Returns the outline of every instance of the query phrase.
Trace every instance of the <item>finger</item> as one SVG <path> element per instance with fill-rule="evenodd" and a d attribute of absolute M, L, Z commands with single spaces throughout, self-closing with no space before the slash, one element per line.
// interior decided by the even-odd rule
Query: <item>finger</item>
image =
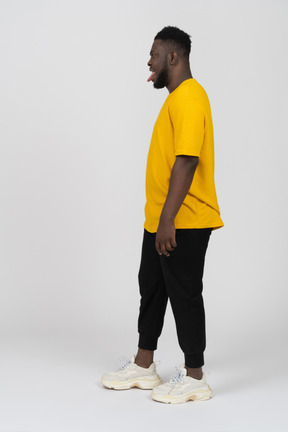
<path fill-rule="evenodd" d="M 170 257 L 170 255 L 167 249 L 166 250 L 166 246 L 164 242 L 162 243 L 161 244 L 161 250 L 162 254 L 168 257 L 169 255 Z"/>
<path fill-rule="evenodd" d="M 170 243 L 166 243 L 166 250 L 170 252 L 174 250 L 174 246 L 173 248 L 172 243 L 168 242 Z"/>
<path fill-rule="evenodd" d="M 177 247 L 176 239 L 176 235 L 174 233 L 174 236 L 171 242 L 171 244 L 173 248 Z"/>

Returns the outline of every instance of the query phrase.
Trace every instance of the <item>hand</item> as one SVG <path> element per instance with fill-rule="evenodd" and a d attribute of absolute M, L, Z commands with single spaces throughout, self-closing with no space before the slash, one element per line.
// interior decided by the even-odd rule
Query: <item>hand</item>
<path fill-rule="evenodd" d="M 164 254 L 167 257 L 171 256 L 169 252 L 173 251 L 176 246 L 177 248 L 176 237 L 176 232 L 174 222 L 170 222 L 161 220 L 161 217 L 160 220 L 156 235 L 156 240 L 155 245 L 156 249 L 159 254 L 160 255 Z"/>

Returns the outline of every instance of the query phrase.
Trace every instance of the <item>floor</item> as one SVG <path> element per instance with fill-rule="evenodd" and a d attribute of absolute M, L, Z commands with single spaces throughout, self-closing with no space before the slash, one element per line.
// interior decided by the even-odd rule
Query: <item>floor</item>
<path fill-rule="evenodd" d="M 233 352 L 224 369 L 218 358 L 210 359 L 208 369 L 206 368 L 207 379 L 214 392 L 214 397 L 208 401 L 187 403 L 179 405 L 167 405 L 152 401 L 149 391 L 134 389 L 126 391 L 116 391 L 105 389 L 100 385 L 100 377 L 103 372 L 119 367 L 118 359 L 109 354 L 107 359 L 108 348 L 99 353 L 89 337 L 73 339 L 60 335 L 39 338 L 23 337 L 1 339 L 0 373 L 0 432 L 52 432 L 139 431 L 156 430 L 176 431 L 184 427 L 197 432 L 225 432 L 288 431 L 287 406 L 287 356 L 277 354 L 277 367 L 272 356 L 264 358 L 263 352 L 251 359 L 242 359 L 239 352 Z M 170 357 L 170 363 L 159 364 L 158 371 L 164 380 L 169 379 L 175 359 Z M 165 356 L 165 343 L 161 353 Z"/>

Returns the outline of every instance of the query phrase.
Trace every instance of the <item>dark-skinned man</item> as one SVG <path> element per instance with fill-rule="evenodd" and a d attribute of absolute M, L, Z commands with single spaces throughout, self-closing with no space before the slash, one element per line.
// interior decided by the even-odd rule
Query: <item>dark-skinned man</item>
<path fill-rule="evenodd" d="M 141 298 L 138 325 L 139 338 L 137 355 L 127 360 L 119 370 L 103 375 L 102 380 L 103 385 L 109 388 L 124 389 L 135 387 L 152 390 L 152 398 L 157 401 L 168 403 L 181 403 L 190 400 L 207 400 L 213 395 L 202 369 L 204 362 L 204 351 L 206 346 L 205 315 L 202 293 L 203 287 L 202 281 L 205 257 L 211 231 L 223 226 L 218 205 L 214 180 L 214 143 L 211 111 L 208 97 L 202 86 L 192 77 L 189 60 L 191 45 L 190 36 L 176 27 L 169 26 L 161 30 L 155 37 L 151 50 L 148 65 L 152 73 L 148 79 L 158 89 L 166 87 L 169 92 L 160 112 L 154 127 L 147 161 L 146 182 L 146 198 L 144 232 L 141 261 L 139 273 L 139 284 Z M 153 358 L 162 329 L 168 298 L 170 302 L 175 320 L 179 344 L 184 354 L 184 364 L 171 378 L 169 382 L 163 384 L 157 372 Z"/>

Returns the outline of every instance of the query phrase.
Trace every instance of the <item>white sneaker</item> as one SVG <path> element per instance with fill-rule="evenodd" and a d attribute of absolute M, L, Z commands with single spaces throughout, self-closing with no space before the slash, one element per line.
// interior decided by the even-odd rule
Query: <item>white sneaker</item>
<path fill-rule="evenodd" d="M 190 400 L 209 400 L 212 396 L 212 391 L 206 381 L 205 375 L 203 373 L 202 379 L 198 380 L 187 376 L 187 371 L 185 367 L 178 369 L 176 367 L 177 373 L 173 375 L 170 379 L 170 381 L 157 387 L 153 389 L 152 398 L 156 401 L 167 403 L 173 403 L 173 404 L 186 402 Z"/>
<path fill-rule="evenodd" d="M 149 368 L 143 368 L 139 366 L 135 363 L 135 355 L 130 360 L 126 358 L 125 362 L 118 371 L 105 374 L 102 376 L 101 381 L 104 386 L 108 388 L 120 390 L 125 389 L 129 389 L 133 387 L 137 387 L 141 389 L 152 389 L 162 383 L 162 381 L 156 371 L 156 364 L 152 363 Z"/>

